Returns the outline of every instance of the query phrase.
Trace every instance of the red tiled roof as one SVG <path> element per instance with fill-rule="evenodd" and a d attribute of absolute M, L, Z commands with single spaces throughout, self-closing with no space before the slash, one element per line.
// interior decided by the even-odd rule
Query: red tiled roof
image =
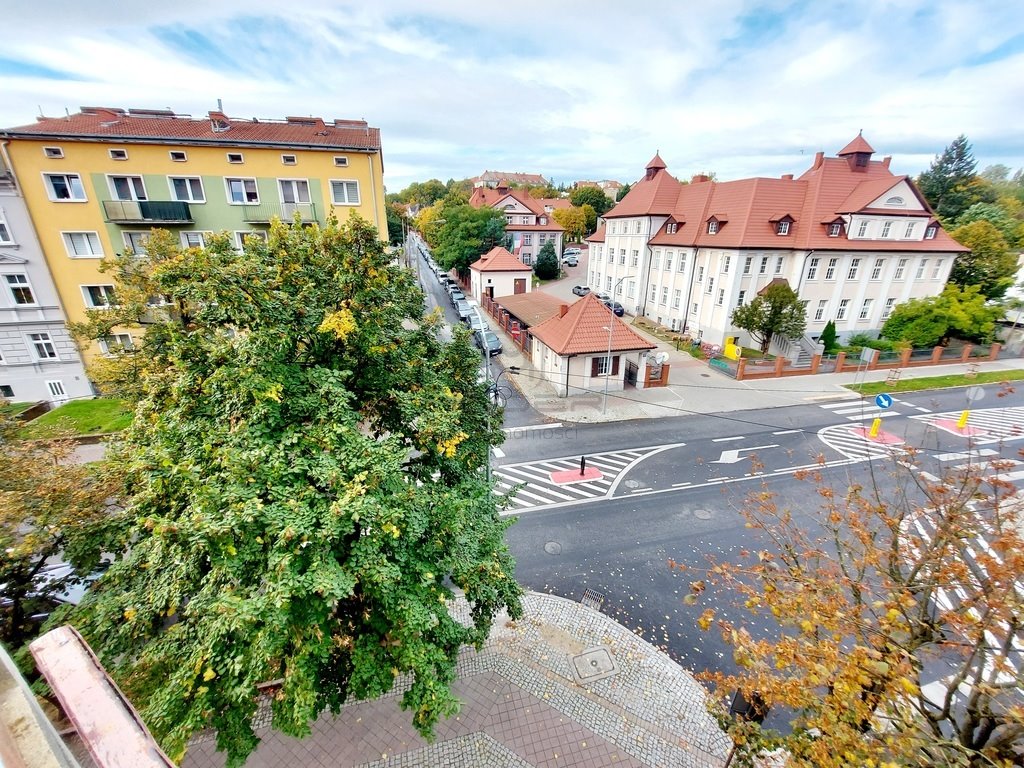
<path fill-rule="evenodd" d="M 531 329 L 531 334 L 559 355 L 574 355 L 607 352 L 609 345 L 609 326 L 612 334 L 611 351 L 630 351 L 655 348 L 656 345 L 643 338 L 617 317 L 591 293 L 571 305 L 564 316 L 555 316 Z"/>
<path fill-rule="evenodd" d="M 380 151 L 381 145 L 379 129 L 369 127 L 365 121 L 341 120 L 326 123 L 320 118 L 289 117 L 284 121 L 242 120 L 230 118 L 218 112 L 210 112 L 208 117 L 194 118 L 164 110 L 126 110 L 115 108 L 82 107 L 79 113 L 59 118 L 40 117 L 36 123 L 0 131 L 0 135 L 15 138 L 57 138 L 61 137 L 153 143 L 163 142 L 206 143 L 221 145 L 263 145 Z"/>
<path fill-rule="evenodd" d="M 935 238 L 928 240 L 875 240 L 828 237 L 828 224 L 840 218 L 841 213 L 864 212 L 896 216 L 933 216 L 932 212 L 908 177 L 895 175 L 889 170 L 888 160 L 872 161 L 854 171 L 845 158 L 818 156 L 809 170 L 797 178 L 755 178 L 726 182 L 703 182 L 687 185 L 680 184 L 664 170 L 657 170 L 653 178 L 639 180 L 627 196 L 604 217 L 659 215 L 669 216 L 679 223 L 677 232 L 669 235 L 663 226 L 650 241 L 652 245 L 876 251 L 882 250 L 938 252 L 961 252 L 965 250 L 940 228 Z M 915 214 L 901 210 L 867 211 L 864 207 L 883 195 L 887 190 L 905 181 L 926 209 Z M 793 218 L 788 235 L 778 236 L 773 222 L 786 213 Z M 715 235 L 707 233 L 707 221 L 714 217 L 722 224 Z M 851 146 L 871 148 L 860 136 Z"/>
<path fill-rule="evenodd" d="M 548 182 L 542 175 L 536 174 L 497 172 L 485 170 L 483 174 L 473 179 L 473 181 L 495 182 L 499 182 L 503 181 L 530 185 L 535 186 L 545 186 Z"/>
<path fill-rule="evenodd" d="M 549 206 L 554 209 L 568 209 L 572 207 L 571 201 L 565 198 L 533 198 L 543 207 Z"/>
<path fill-rule="evenodd" d="M 506 224 L 506 232 L 510 232 L 523 231 L 527 232 L 540 231 L 546 231 L 555 232 L 564 231 L 564 228 L 549 216 L 548 224 Z"/>
<path fill-rule="evenodd" d="M 649 162 L 645 167 L 647 169 L 663 169 L 668 168 L 664 161 L 660 158 L 660 153 L 656 152 L 655 156 Z"/>
<path fill-rule="evenodd" d="M 837 156 L 843 157 L 849 154 L 862 153 L 874 154 L 875 151 L 867 142 L 860 133 L 853 140 L 837 153 Z"/>
<path fill-rule="evenodd" d="M 497 297 L 494 300 L 528 328 L 536 326 L 558 314 L 562 305 L 567 304 L 565 300 L 538 290 L 527 293 Z"/>
<path fill-rule="evenodd" d="M 605 236 L 606 228 L 604 224 L 600 224 L 591 236 L 586 238 L 586 242 L 591 243 L 601 243 L 605 242 Z"/>
<path fill-rule="evenodd" d="M 549 223 L 528 225 L 520 224 L 510 224 L 506 225 L 506 231 L 563 231 L 563 227 L 554 220 L 551 214 L 545 210 L 542 201 L 532 197 L 524 190 L 511 190 L 504 188 L 493 189 L 485 187 L 476 187 L 468 201 L 471 206 L 478 208 L 487 206 L 501 211 L 505 200 L 512 198 L 528 209 L 534 215 L 547 217 Z"/>
<path fill-rule="evenodd" d="M 660 157 L 656 155 L 648 166 L 655 171 L 652 178 L 645 177 L 635 183 L 625 197 L 604 215 L 604 219 L 624 217 L 668 214 L 672 211 L 683 185 L 666 171 Z M 659 167 L 656 161 L 662 163 Z"/>
<path fill-rule="evenodd" d="M 506 249 L 496 245 L 488 252 L 480 257 L 477 261 L 470 265 L 470 269 L 479 272 L 532 272 L 532 268 L 524 264 Z"/>

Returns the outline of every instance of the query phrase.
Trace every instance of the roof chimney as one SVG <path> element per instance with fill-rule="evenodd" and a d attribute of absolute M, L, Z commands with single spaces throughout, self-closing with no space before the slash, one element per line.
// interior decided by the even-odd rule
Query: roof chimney
<path fill-rule="evenodd" d="M 820 168 L 822 166 L 824 157 L 824 151 L 818 151 L 815 155 L 814 161 L 812 165 L 812 170 Z"/>
<path fill-rule="evenodd" d="M 699 173 L 692 176 L 691 183 L 695 184 L 710 181 L 710 175 Z"/>
<path fill-rule="evenodd" d="M 783 174 L 781 177 L 782 180 L 793 180 L 794 176 L 792 173 L 786 173 L 788 174 Z"/>
<path fill-rule="evenodd" d="M 559 307 L 559 317 L 564 317 L 567 313 L 569 308 L 567 304 L 561 304 Z"/>
<path fill-rule="evenodd" d="M 882 161 L 882 166 L 887 170 L 889 169 L 892 158 L 892 156 L 885 156 Z"/>

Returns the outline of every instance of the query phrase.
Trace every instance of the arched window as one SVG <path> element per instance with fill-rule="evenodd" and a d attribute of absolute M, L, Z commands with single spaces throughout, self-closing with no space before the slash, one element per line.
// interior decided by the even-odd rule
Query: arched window
<path fill-rule="evenodd" d="M 892 196 L 885 201 L 885 205 L 890 206 L 902 206 L 906 204 L 903 198 L 899 196 Z"/>

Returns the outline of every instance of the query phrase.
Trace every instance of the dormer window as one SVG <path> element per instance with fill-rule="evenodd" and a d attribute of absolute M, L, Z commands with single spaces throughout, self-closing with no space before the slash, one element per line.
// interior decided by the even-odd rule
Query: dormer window
<path fill-rule="evenodd" d="M 787 220 L 783 220 L 776 223 L 776 234 L 780 236 L 788 236 L 790 229 L 790 222 Z"/>
<path fill-rule="evenodd" d="M 666 225 L 666 233 L 673 234 L 677 232 L 678 226 L 677 222 L 671 222 Z"/>
<path fill-rule="evenodd" d="M 542 225 L 546 225 L 547 223 L 547 217 L 543 216 L 539 217 L 539 224 Z"/>
<path fill-rule="evenodd" d="M 929 240 L 935 238 L 937 234 L 938 225 L 931 225 L 926 228 L 924 237 Z"/>
<path fill-rule="evenodd" d="M 718 233 L 719 229 L 719 222 L 714 219 L 708 221 L 707 230 L 708 235 L 714 235 Z"/>
<path fill-rule="evenodd" d="M 837 237 L 841 235 L 842 229 L 842 224 L 837 222 L 829 224 L 828 237 Z"/>

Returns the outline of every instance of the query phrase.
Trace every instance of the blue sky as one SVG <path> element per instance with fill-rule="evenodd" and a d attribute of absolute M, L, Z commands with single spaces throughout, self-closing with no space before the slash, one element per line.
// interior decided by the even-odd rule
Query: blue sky
<path fill-rule="evenodd" d="M 57 0 L 47 3 L 20 3 L 5 12 L 6 48 L 0 59 L 0 126 L 11 127 L 87 105 L 169 109 L 202 116 L 221 99 L 229 116 L 273 118 L 309 114 L 330 118 L 364 118 L 382 130 L 387 188 L 395 192 L 414 180 L 462 178 L 488 170 L 536 172 L 561 183 L 585 178 L 633 181 L 656 150 L 679 178 L 710 169 L 723 179 L 802 172 L 819 149 L 832 155 L 861 130 L 880 155 L 892 154 L 894 172 L 917 174 L 960 132 L 970 137 L 980 167 L 999 162 L 1020 169 L 1024 157 L 1024 4 L 1002 0 L 863 0 L 857 3 L 824 0 L 606 1 L 556 0 L 499 4 L 474 0 L 379 0 L 375 3 L 317 0 L 288 4 L 266 0 L 180 0 L 172 5 L 121 1 L 101 15 L 91 3 Z"/>

